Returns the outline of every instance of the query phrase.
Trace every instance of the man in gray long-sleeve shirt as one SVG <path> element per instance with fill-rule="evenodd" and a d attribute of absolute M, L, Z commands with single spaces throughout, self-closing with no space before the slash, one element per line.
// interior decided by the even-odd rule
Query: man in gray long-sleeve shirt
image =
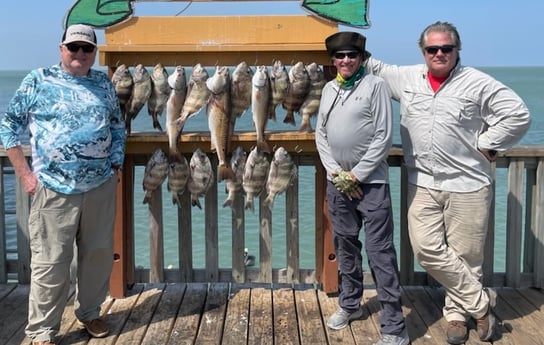
<path fill-rule="evenodd" d="M 371 271 L 375 281 L 381 309 L 381 338 L 377 345 L 406 345 L 410 343 L 404 320 L 400 299 L 400 287 L 396 253 L 393 241 L 393 221 L 388 178 L 388 165 L 386 160 L 392 143 L 392 108 L 389 91 L 383 79 L 372 75 L 365 75 L 363 66 L 365 47 L 365 37 L 354 32 L 339 32 L 327 38 L 325 44 L 338 73 L 336 79 L 327 83 L 323 89 L 317 121 L 316 144 L 322 162 L 327 172 L 327 197 L 330 216 L 333 228 L 333 238 L 340 274 L 339 309 L 327 320 L 327 326 L 332 329 L 346 328 L 350 321 L 362 317 L 361 300 L 363 290 L 362 245 L 359 236 L 363 222 L 365 233 L 365 247 Z"/>
<path fill-rule="evenodd" d="M 492 310 L 496 297 L 494 290 L 483 288 L 481 281 L 484 247 L 491 204 L 493 175 L 491 163 L 495 158 L 497 151 L 504 151 L 519 141 L 528 130 L 530 123 L 529 111 L 522 100 L 512 90 L 490 76 L 475 69 L 461 65 L 459 55 L 461 43 L 457 29 L 448 22 L 437 22 L 430 25 L 422 32 L 419 43 L 426 64 L 410 66 L 389 65 L 371 58 L 367 60 L 366 66 L 369 71 L 383 78 L 387 83 L 394 99 L 400 102 L 402 146 L 408 173 L 408 221 L 410 238 L 414 252 L 420 264 L 430 275 L 444 286 L 446 294 L 443 315 L 448 322 L 447 341 L 451 344 L 463 344 L 468 338 L 466 322 L 471 317 L 476 320 L 478 334 L 481 340 L 488 341 L 493 338 L 495 322 Z"/>

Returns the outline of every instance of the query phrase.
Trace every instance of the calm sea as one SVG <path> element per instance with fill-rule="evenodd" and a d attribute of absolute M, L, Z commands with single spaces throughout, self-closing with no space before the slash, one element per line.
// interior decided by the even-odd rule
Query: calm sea
<path fill-rule="evenodd" d="M 523 98 L 532 113 L 533 121 L 531 128 L 520 144 L 529 145 L 544 145 L 544 67 L 494 67 L 480 69 L 495 77 L 514 90 Z M 299 173 L 299 213 L 301 269 L 315 267 L 314 234 L 315 225 L 314 218 L 315 203 L 313 192 L 315 169 L 311 167 L 301 167 Z M 148 212 L 147 205 L 142 205 L 143 193 L 141 185 L 144 167 L 136 168 L 135 191 L 135 241 L 136 265 L 149 268 L 149 254 Z M 506 187 L 506 173 L 503 168 L 497 170 L 495 271 L 504 271 Z M 177 210 L 171 201 L 171 196 L 164 183 L 163 188 L 165 261 L 166 266 L 177 267 L 178 258 L 177 249 Z M 272 224 L 273 244 L 273 264 L 274 268 L 285 267 L 285 239 L 284 195 L 280 195 L 275 200 Z M 219 245 L 220 267 L 231 267 L 231 217 L 230 208 L 219 209 Z M 205 244 L 204 231 L 204 211 L 193 207 L 192 211 L 193 225 L 193 259 L 195 267 L 204 267 Z M 4 114 L 8 103 L 21 81 L 28 71 L 0 71 L 0 117 Z M 258 213 L 246 212 L 246 246 L 250 253 L 259 257 L 259 230 Z M 145 107 L 132 124 L 133 131 L 155 131 L 150 118 Z M 391 188 L 396 218 L 399 214 L 399 169 L 391 166 Z M 207 119 L 202 111 L 187 122 L 184 131 L 207 130 Z M 8 251 L 16 248 L 15 217 L 8 214 L 6 223 Z M 254 129 L 249 111 L 237 121 L 236 130 L 245 131 Z M 6 207 L 14 210 L 14 183 L 7 176 L 6 197 Z M 278 122 L 269 122 L 267 130 L 294 130 L 293 126 L 282 124 L 283 114 L 279 113 Z M 400 144 L 398 107 L 395 102 L 395 130 L 394 143 Z M 226 198 L 224 181 L 218 187 L 218 199 L 221 203 Z M 214 71 L 210 66 L 207 71 L 212 75 Z M 397 249 L 399 238 L 397 229 L 396 233 Z M 164 125 L 165 115 L 160 119 Z M 315 129 L 315 118 L 312 123 Z M 395 228 L 400 229 L 399 223 Z"/>

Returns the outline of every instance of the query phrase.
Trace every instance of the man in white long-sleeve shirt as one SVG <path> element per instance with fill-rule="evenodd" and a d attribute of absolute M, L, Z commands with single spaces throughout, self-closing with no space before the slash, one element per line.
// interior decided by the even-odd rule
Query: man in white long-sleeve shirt
<path fill-rule="evenodd" d="M 478 335 L 483 342 L 493 338 L 495 321 L 492 310 L 495 304 L 496 295 L 494 291 L 483 287 L 481 282 L 484 247 L 493 192 L 492 188 L 493 176 L 491 163 L 496 157 L 497 152 L 507 150 L 519 141 L 528 130 L 530 123 L 529 111 L 521 98 L 509 88 L 485 73 L 460 64 L 461 41 L 456 27 L 445 21 L 429 25 L 422 33 L 418 43 L 427 64 L 408 66 L 389 65 L 372 58 L 367 60 L 366 68 L 386 81 L 392 93 L 392 98 L 400 103 L 402 145 L 408 174 L 408 221 L 410 238 L 414 252 L 421 266 L 445 288 L 446 295 L 443 315 L 448 322 L 447 341 L 451 344 L 463 344 L 468 338 L 466 322 L 471 317 L 476 320 Z"/>

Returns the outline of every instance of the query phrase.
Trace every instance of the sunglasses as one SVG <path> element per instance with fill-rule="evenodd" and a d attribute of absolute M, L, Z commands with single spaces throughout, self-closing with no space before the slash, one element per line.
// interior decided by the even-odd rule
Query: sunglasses
<path fill-rule="evenodd" d="M 360 55 L 359 52 L 351 51 L 353 52 L 340 52 L 334 53 L 333 57 L 336 59 L 342 60 L 343 59 L 347 56 L 350 59 L 354 59 Z"/>
<path fill-rule="evenodd" d="M 442 53 L 446 54 L 451 53 L 456 46 L 454 45 L 444 45 L 442 46 L 429 46 L 424 48 L 425 51 L 429 54 L 433 55 L 437 53 L 438 53 L 439 50 L 443 52 Z"/>
<path fill-rule="evenodd" d="M 71 52 L 73 53 L 77 53 L 81 47 L 84 53 L 90 53 L 94 51 L 95 48 L 96 47 L 90 44 L 86 44 L 82 45 L 74 43 L 67 43 L 69 44 L 65 44 L 66 48 Z"/>

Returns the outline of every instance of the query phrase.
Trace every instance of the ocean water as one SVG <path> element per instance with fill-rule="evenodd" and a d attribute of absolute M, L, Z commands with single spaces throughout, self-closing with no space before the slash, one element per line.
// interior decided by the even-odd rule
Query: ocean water
<path fill-rule="evenodd" d="M 517 92 L 525 101 L 531 112 L 533 121 L 530 130 L 519 144 L 525 145 L 544 145 L 544 67 L 480 67 L 481 70 L 493 76 Z M 301 166 L 299 172 L 299 212 L 300 268 L 315 268 L 315 223 L 314 219 L 315 201 L 313 196 L 315 167 Z M 149 251 L 148 212 L 147 205 L 142 204 L 143 192 L 141 185 L 144 167 L 136 167 L 135 184 L 135 260 L 137 266 L 149 267 Z M 495 272 L 504 271 L 506 231 L 506 169 L 497 169 L 495 264 Z M 178 267 L 177 208 L 171 201 L 171 195 L 163 183 L 164 241 L 165 251 L 164 258 L 165 266 Z M 272 223 L 272 252 L 274 268 L 285 267 L 285 242 L 284 193 L 275 199 Z M 231 266 L 231 217 L 230 208 L 219 209 L 219 256 L 220 268 Z M 193 260 L 195 268 L 203 268 L 205 263 L 204 210 L 192 207 L 193 229 Z M 0 71 L 0 117 L 4 114 L 8 103 L 21 81 L 28 71 Z M 246 246 L 250 253 L 259 257 L 259 233 L 258 210 L 254 215 L 249 210 L 246 214 Z M 400 173 L 398 168 L 390 167 L 390 180 L 395 218 L 400 214 Z M 156 131 L 152 126 L 151 118 L 145 106 L 132 124 L 132 131 Z M 14 252 L 16 244 L 15 215 L 7 215 L 6 225 L 8 253 Z M 207 130 L 207 121 L 204 111 L 188 120 L 184 132 Z M 9 175 L 6 179 L 5 201 L 7 209 L 14 209 L 14 181 Z M 251 118 L 251 114 L 248 110 L 236 123 L 236 131 L 245 131 L 254 130 Z M 293 130 L 297 128 L 282 123 L 283 113 L 279 109 L 277 122 L 269 122 L 266 129 L 280 131 Z M 400 145 L 398 104 L 394 103 L 395 114 L 394 121 L 394 143 Z M 226 197 L 224 183 L 218 184 L 218 199 L 221 204 Z M 395 240 L 398 246 L 400 225 L 396 219 L 396 233 Z M 214 72 L 213 67 L 207 67 L 211 76 Z M 164 129 L 165 114 L 160 119 Z M 315 118 L 311 124 L 315 129 Z M 167 68 L 170 73 L 174 68 Z M 297 123 L 301 122 L 298 116 Z"/>

